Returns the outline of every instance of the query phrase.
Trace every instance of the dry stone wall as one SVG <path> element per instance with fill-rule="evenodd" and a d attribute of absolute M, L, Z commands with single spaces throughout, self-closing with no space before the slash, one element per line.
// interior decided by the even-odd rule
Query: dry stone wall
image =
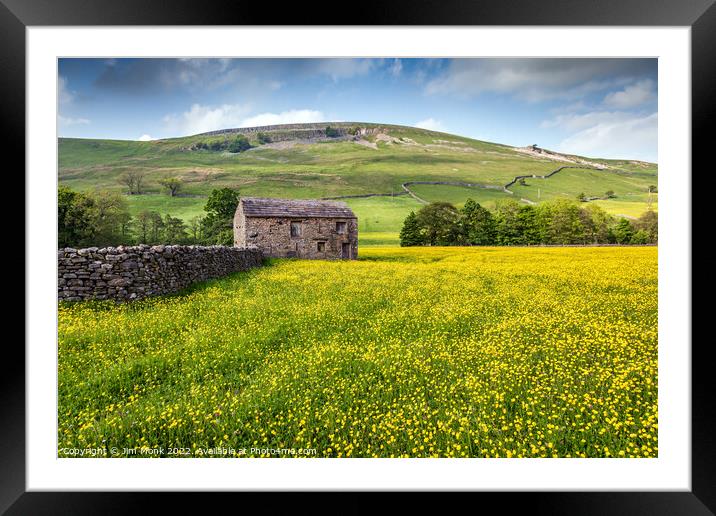
<path fill-rule="evenodd" d="M 82 249 L 67 248 L 58 250 L 58 296 L 60 300 L 73 301 L 96 299 L 132 300 L 150 296 L 174 293 L 196 282 L 224 276 L 234 272 L 247 270 L 261 265 L 263 256 L 259 250 L 220 246 L 188 246 L 140 245 L 99 248 L 94 247 Z"/>

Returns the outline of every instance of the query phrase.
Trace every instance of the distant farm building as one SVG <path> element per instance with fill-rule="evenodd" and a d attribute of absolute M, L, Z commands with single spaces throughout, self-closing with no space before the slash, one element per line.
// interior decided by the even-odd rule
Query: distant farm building
<path fill-rule="evenodd" d="M 267 257 L 293 257 L 311 259 L 356 259 L 358 252 L 357 244 L 358 240 L 357 217 L 344 202 L 330 201 L 241 197 L 234 218 L 234 245 L 238 247 L 260 249 Z"/>

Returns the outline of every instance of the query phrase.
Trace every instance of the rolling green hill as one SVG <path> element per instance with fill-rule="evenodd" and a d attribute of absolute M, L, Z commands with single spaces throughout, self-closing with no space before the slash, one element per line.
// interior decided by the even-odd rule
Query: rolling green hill
<path fill-rule="evenodd" d="M 361 243 L 394 243 L 403 220 L 410 211 L 419 209 L 426 202 L 442 200 L 461 205 L 469 197 L 487 205 L 507 198 L 532 203 L 560 197 L 574 199 L 582 192 L 588 197 L 602 197 L 610 189 L 616 197 L 606 200 L 593 200 L 613 214 L 636 217 L 650 206 L 657 207 L 657 194 L 648 194 L 648 186 L 657 184 L 657 165 L 649 163 L 534 153 L 504 145 L 479 141 L 454 135 L 409 127 L 360 123 L 331 123 L 335 135 L 327 138 L 324 124 L 300 124 L 220 131 L 192 136 L 146 142 L 59 138 L 59 183 L 77 190 L 103 189 L 126 191 L 119 178 L 127 171 L 143 171 L 145 175 L 143 194 L 126 196 L 133 214 L 148 209 L 188 219 L 202 214 L 206 196 L 215 188 L 228 187 L 238 189 L 240 195 L 294 198 L 330 198 L 371 194 L 392 194 L 396 195 L 344 199 L 358 215 Z M 162 191 L 159 181 L 172 175 L 182 180 L 181 195 L 172 198 Z M 230 153 L 223 149 L 239 134 L 244 134 L 255 147 L 240 153 Z M 562 166 L 583 167 L 566 169 L 548 178 L 531 177 L 504 190 L 504 186 L 520 175 L 544 176 Z M 408 184 L 411 195 L 404 190 L 403 183 L 439 181 L 454 184 Z M 259 143 L 259 133 L 270 139 L 270 143 Z"/>

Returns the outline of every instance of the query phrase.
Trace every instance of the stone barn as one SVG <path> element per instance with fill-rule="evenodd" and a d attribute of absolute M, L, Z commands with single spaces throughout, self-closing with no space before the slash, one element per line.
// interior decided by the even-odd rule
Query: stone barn
<path fill-rule="evenodd" d="M 260 249 L 267 257 L 293 257 L 309 259 L 356 259 L 358 252 L 358 235 L 357 218 L 350 208 L 343 202 L 331 201 L 241 197 L 234 218 L 234 245 L 238 247 Z"/>

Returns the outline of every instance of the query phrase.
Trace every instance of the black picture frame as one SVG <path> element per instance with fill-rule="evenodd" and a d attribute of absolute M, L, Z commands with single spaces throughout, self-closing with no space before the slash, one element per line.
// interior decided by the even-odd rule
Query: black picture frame
<path fill-rule="evenodd" d="M 17 170 L 25 170 L 24 146 L 25 124 L 25 28 L 33 26 L 136 25 L 434 25 L 691 26 L 692 57 L 692 168 L 713 177 L 709 127 L 716 118 L 714 95 L 716 91 L 716 7 L 713 0 L 548 0 L 542 3 L 529 0 L 492 0 L 467 3 L 454 0 L 394 0 L 389 3 L 365 1 L 346 18 L 335 3 L 312 2 L 275 5 L 237 0 L 193 2 L 186 0 L 161 1 L 141 0 L 0 0 L 0 123 L 3 127 L 5 149 L 12 149 L 18 158 Z M 692 362 L 692 490 L 687 492 L 537 492 L 473 493 L 483 502 L 497 502 L 507 513 L 517 509 L 555 515 L 638 514 L 714 514 L 716 510 L 716 440 L 714 432 L 713 372 L 708 353 L 712 339 L 693 339 L 691 344 Z M 44 514 L 115 514 L 151 512 L 156 506 L 167 512 L 179 507 L 185 513 L 188 493 L 72 492 L 26 492 L 25 384 L 24 351 L 15 339 L 5 339 L 0 416 L 0 510 L 11 515 Z M 354 493 L 342 502 L 343 512 L 372 510 L 372 502 L 364 502 Z M 232 498 L 233 493 L 211 494 L 211 507 Z M 692 211 L 692 236 L 703 230 L 701 219 Z M 290 510 L 290 506 L 272 501 L 268 510 Z M 293 493 L 290 505 L 300 506 L 305 495 Z M 406 502 L 422 503 L 423 496 L 414 492 Z M 318 505 L 331 512 L 331 503 Z M 251 496 L 241 492 L 242 504 Z M 25 191 L 23 180 L 16 191 Z M 694 312 L 700 306 L 693 302 Z"/>

